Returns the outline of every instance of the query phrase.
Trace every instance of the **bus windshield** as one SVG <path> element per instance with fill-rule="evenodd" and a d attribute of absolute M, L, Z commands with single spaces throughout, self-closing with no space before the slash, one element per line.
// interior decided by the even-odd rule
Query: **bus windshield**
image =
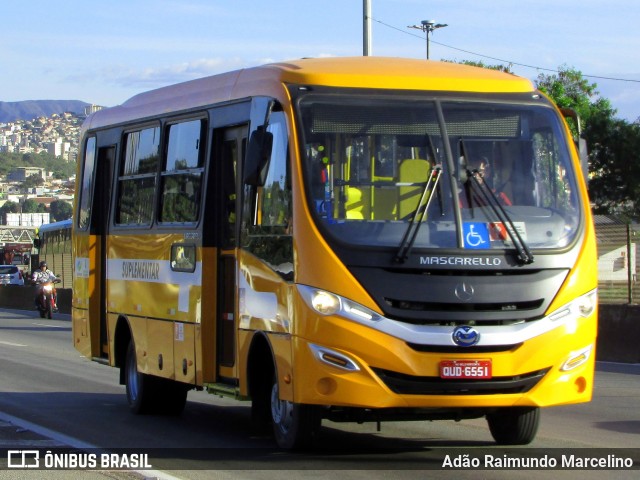
<path fill-rule="evenodd" d="M 417 225 L 413 248 L 511 249 L 518 239 L 529 249 L 557 249 L 567 247 L 576 236 L 580 217 L 576 181 L 565 134 L 558 116 L 549 105 L 459 98 L 438 100 L 416 97 L 384 97 L 308 94 L 297 103 L 303 131 L 304 168 L 309 202 L 317 221 L 329 237 L 346 244 L 399 248 L 412 223 Z"/>

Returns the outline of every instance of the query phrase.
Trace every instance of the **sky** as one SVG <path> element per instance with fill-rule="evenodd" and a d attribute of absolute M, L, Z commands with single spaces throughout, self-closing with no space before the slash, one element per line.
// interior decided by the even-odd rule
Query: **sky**
<path fill-rule="evenodd" d="M 249 66 L 304 57 L 359 56 L 363 54 L 363 0 L 67 0 L 60 2 L 46 0 L 0 1 L 0 101 L 42 100 L 79 100 L 105 106 L 116 106 L 137 93 L 166 85 Z M 552 75 L 562 66 L 575 68 L 596 86 L 602 97 L 609 99 L 619 118 L 634 122 L 640 115 L 640 4 L 633 0 L 371 0 L 372 56 L 426 58 L 426 40 L 423 31 L 406 27 L 431 19 L 448 26 L 434 31 L 430 39 L 430 59 L 471 60 L 493 65 L 511 63 L 514 73 L 535 80 L 539 74 Z"/>

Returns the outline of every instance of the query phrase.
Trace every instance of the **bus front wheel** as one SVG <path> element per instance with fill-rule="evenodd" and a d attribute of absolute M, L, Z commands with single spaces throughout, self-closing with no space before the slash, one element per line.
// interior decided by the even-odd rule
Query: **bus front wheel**
<path fill-rule="evenodd" d="M 312 405 L 297 404 L 289 401 L 280 399 L 279 394 L 278 379 L 274 377 L 271 392 L 271 402 L 270 400 L 274 437 L 279 447 L 287 449 L 298 449 L 310 447 L 317 436 L 321 423 L 321 419 L 317 407 Z"/>
<path fill-rule="evenodd" d="M 499 410 L 486 416 L 490 431 L 495 441 L 501 445 L 525 445 L 531 443 L 536 436 L 539 425 L 540 413 L 540 409 L 536 407 L 528 408 L 513 408 L 498 409 Z"/>

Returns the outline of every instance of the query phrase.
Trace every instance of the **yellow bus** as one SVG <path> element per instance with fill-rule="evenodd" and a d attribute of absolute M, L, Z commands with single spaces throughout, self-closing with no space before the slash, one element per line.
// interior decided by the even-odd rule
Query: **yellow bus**
<path fill-rule="evenodd" d="M 73 271 L 71 230 L 72 224 L 72 220 L 68 219 L 61 221 L 42 225 L 38 228 L 37 237 L 34 241 L 34 245 L 38 250 L 38 254 L 32 257 L 32 270 L 39 268 L 39 261 L 46 261 L 49 269 L 62 281 L 56 288 L 72 288 L 73 280 L 72 273 Z"/>
<path fill-rule="evenodd" d="M 73 342 L 81 354 L 119 369 L 132 412 L 180 413 L 191 388 L 251 401 L 253 420 L 272 429 L 277 444 L 285 449 L 309 445 L 316 439 L 323 420 L 364 422 L 485 418 L 493 438 L 500 444 L 528 444 L 536 435 L 541 407 L 590 401 L 592 395 L 597 324 L 596 257 L 595 237 L 579 151 L 560 111 L 527 80 L 509 74 L 450 63 L 392 58 L 365 57 L 306 59 L 239 70 L 142 93 L 116 107 L 99 111 L 86 119 L 82 131 L 74 225 Z"/>

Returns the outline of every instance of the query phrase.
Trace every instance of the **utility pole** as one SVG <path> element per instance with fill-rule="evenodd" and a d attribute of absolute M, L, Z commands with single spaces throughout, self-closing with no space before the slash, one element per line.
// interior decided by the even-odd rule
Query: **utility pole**
<path fill-rule="evenodd" d="M 446 24 L 440 24 L 433 20 L 423 20 L 420 25 L 409 26 L 406 28 L 412 28 L 422 30 L 426 35 L 426 55 L 427 61 L 430 57 L 430 34 L 432 34 L 434 30 L 449 26 Z"/>
<path fill-rule="evenodd" d="M 363 0 L 363 56 L 368 56 L 372 55 L 372 47 L 371 24 L 371 0 Z"/>

